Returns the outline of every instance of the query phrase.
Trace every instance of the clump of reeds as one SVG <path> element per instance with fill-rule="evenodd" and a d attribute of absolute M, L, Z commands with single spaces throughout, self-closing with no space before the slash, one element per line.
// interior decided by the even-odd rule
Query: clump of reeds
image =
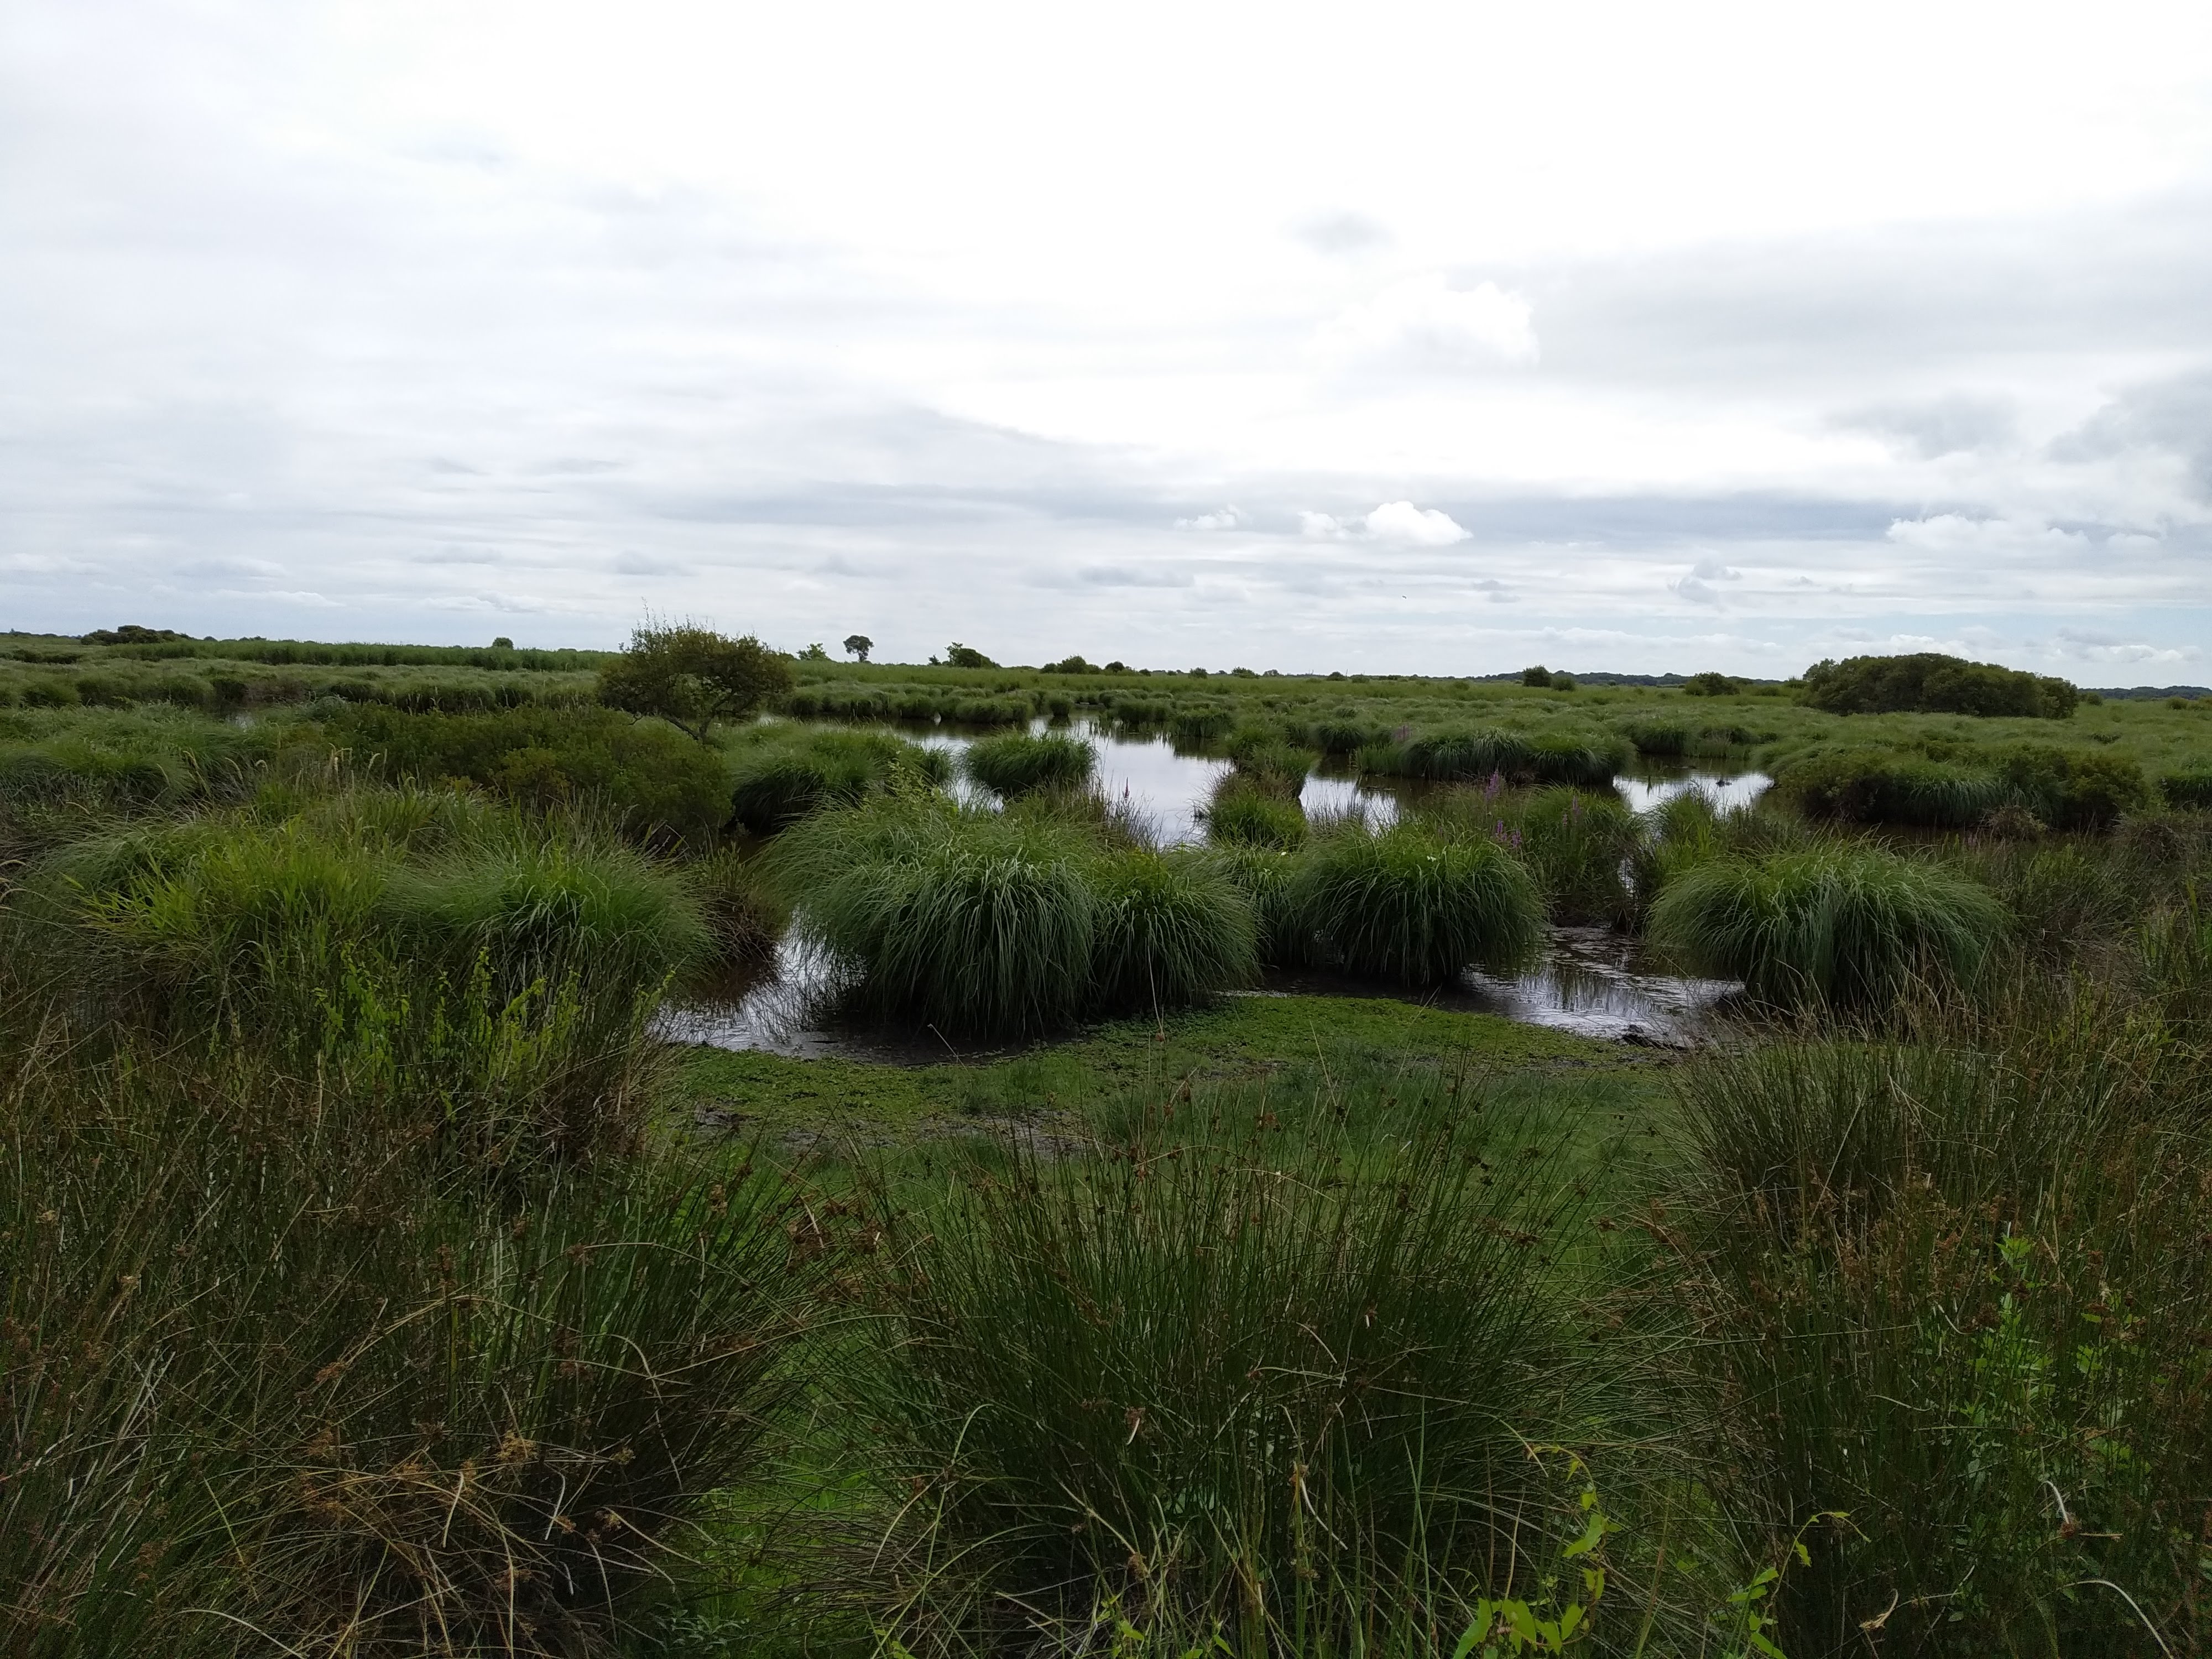
<path fill-rule="evenodd" d="M 1551 917 L 1563 922 L 1626 927 L 1638 916 L 1640 896 L 1630 877 L 1644 843 L 1641 825 L 1616 793 L 1561 786 L 1539 790 L 1522 800 L 1497 805 L 1494 834 L 1503 830 L 1517 856 L 1533 876 Z"/>
<path fill-rule="evenodd" d="M 1408 1081 L 1392 1093 L 1390 1136 L 1348 1138 L 1332 1109 L 1279 1117 L 1267 1098 L 1219 1095 L 1161 1101 L 1100 1155 L 1041 1161 L 1018 1143 L 981 1151 L 960 1169 L 949 1200 L 922 1218 L 884 1206 L 890 1318 L 854 1368 L 854 1386 L 880 1437 L 872 1474 L 894 1519 L 872 1553 L 878 1616 L 908 1645 L 934 1653 L 995 1641 L 1073 1646 L 1094 1608 L 1110 1605 L 1135 1632 L 1240 1652 L 1424 1650 L 1466 1629 L 1476 1598 L 1514 1587 L 1516 1528 L 1526 1559 L 1539 1557 L 1544 1474 L 1525 1446 L 1556 1438 L 1577 1409 L 1566 1309 L 1543 1270 L 1574 1200 L 1548 1152 L 1450 1088 Z"/>
<path fill-rule="evenodd" d="M 775 835 L 811 812 L 830 805 L 849 805 L 905 780 L 929 785 L 943 784 L 950 775 L 950 763 L 943 750 L 927 748 L 887 733 L 785 726 L 738 750 L 733 763 L 732 811 L 737 822 L 755 835 Z"/>
<path fill-rule="evenodd" d="M 1257 785 L 1240 772 L 1233 771 L 1216 783 L 1203 814 L 1208 837 L 1215 845 L 1266 847 L 1285 851 L 1304 843 L 1310 826 L 1295 792 L 1286 793 Z"/>
<path fill-rule="evenodd" d="M 1486 836 L 1440 836 L 1411 823 L 1376 831 L 1356 823 L 1316 841 L 1302 857 L 1294 891 L 1301 922 L 1333 963 L 1350 972 L 1417 986 L 1445 983 L 1470 965 L 1508 972 L 1527 963 L 1541 939 L 1542 898 L 1525 868 L 1504 848 Z"/>
<path fill-rule="evenodd" d="M 816 817 L 785 838 L 775 866 L 803 932 L 854 969 L 853 1005 L 874 1017 L 918 1020 L 949 1031 L 1000 1036 L 1033 1034 L 1121 1007 L 1184 1006 L 1246 978 L 1252 963 L 1252 920 L 1237 889 L 1200 855 L 1130 846 L 1058 811 L 979 811 L 940 800 L 889 800 Z"/>
<path fill-rule="evenodd" d="M 461 1078 L 416 1081 L 425 1098 L 288 1077 L 245 1041 L 190 1054 L 125 1041 L 109 1054 L 53 1037 L 0 1050 L 0 1650 L 34 1655 L 299 1653 L 561 1656 L 607 1650 L 726 1493 L 758 1478 L 760 1440 L 794 1389 L 791 1343 L 834 1257 L 780 1182 L 740 1171 L 708 1178 L 653 1167 L 522 1184 L 497 1203 L 419 1128 Z"/>
<path fill-rule="evenodd" d="M 1918 986 L 1952 986 L 1969 979 L 2010 921 L 2003 907 L 1985 888 L 1945 866 L 1858 844 L 1839 843 L 1796 851 L 1705 859 L 1668 881 L 1652 904 L 1648 922 L 1650 936 L 1697 971 L 1742 981 L 1752 997 L 1771 1006 L 1879 1010 L 1893 1006 Z"/>
<path fill-rule="evenodd" d="M 2200 1255 L 2171 1248 L 2206 1226 L 2212 1178 L 2191 1120 L 2204 1107 L 2202 1073 L 2158 1032 L 2093 999 L 1991 1033 L 1931 1032 L 1924 1043 L 1783 1045 L 1709 1063 L 1689 1073 L 1683 1095 L 1689 1165 L 1662 1213 L 1658 1294 L 1703 1338 L 1672 1350 L 1674 1401 L 1705 1487 L 1748 1560 L 1776 1559 L 1813 1517 L 1836 1511 L 1775 1598 L 1773 1641 L 1793 1656 L 1863 1652 L 1869 1631 L 1905 1650 L 1938 1653 L 2190 1652 L 2210 1634 L 2198 1597 L 2202 1492 L 2212 1472 L 2212 1377 L 2199 1335 L 2212 1311 L 2212 1281 Z"/>
<path fill-rule="evenodd" d="M 1041 791 L 1077 789 L 1089 781 L 1096 763 L 1095 752 L 1088 743 L 1069 735 L 1013 733 L 976 741 L 962 756 L 962 768 L 972 781 L 1006 799 Z"/>

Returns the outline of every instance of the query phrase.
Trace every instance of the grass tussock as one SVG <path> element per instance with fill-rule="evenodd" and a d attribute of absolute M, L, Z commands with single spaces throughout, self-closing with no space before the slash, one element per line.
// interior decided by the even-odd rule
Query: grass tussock
<path fill-rule="evenodd" d="M 1842 843 L 1758 857 L 1717 857 L 1698 863 L 1668 884 L 1651 907 L 1650 936 L 1697 972 L 1742 980 L 1753 999 L 1776 1006 L 1881 1011 L 1924 986 L 1953 987 L 1969 979 L 2009 921 L 2002 907 L 1986 889 L 1951 870 L 1869 847 Z"/>
<path fill-rule="evenodd" d="M 1040 792 L 1078 790 L 1089 782 L 1096 763 L 1095 751 L 1088 743 L 1069 735 L 1014 733 L 976 741 L 962 756 L 962 768 L 972 781 L 1006 800 Z"/>
<path fill-rule="evenodd" d="M 944 752 L 884 732 L 785 726 L 761 726 L 744 735 L 733 750 L 731 806 L 736 822 L 751 834 L 771 836 L 824 806 L 855 805 L 869 795 L 904 785 L 940 785 L 949 780 L 951 763 Z"/>
<path fill-rule="evenodd" d="M 1396 1099 L 1389 1136 L 1349 1140 L 1331 1107 L 1281 1121 L 1266 1100 L 1227 1095 L 1158 1104 L 1099 1157 L 1043 1163 L 1013 1144 L 957 1168 L 951 1199 L 922 1218 L 885 1206 L 887 1315 L 854 1382 L 883 1446 L 874 1472 L 890 1522 L 872 1579 L 891 1594 L 876 1616 L 919 1652 L 963 1651 L 1006 1642 L 1070 1650 L 1103 1606 L 1138 1632 L 1243 1653 L 1449 1647 L 1481 1595 L 1512 1588 L 1517 1528 L 1531 1589 L 1545 1524 L 1545 1473 L 1525 1447 L 1553 1440 L 1577 1408 L 1570 1324 L 1541 1265 L 1577 1204 L 1557 1165 L 1455 1088 L 1435 1083 Z"/>
<path fill-rule="evenodd" d="M 1203 815 L 1209 840 L 1218 846 L 1260 847 L 1287 851 L 1304 844 L 1309 831 L 1307 818 L 1295 792 L 1288 794 L 1256 785 L 1242 773 L 1231 771 L 1216 784 Z"/>
<path fill-rule="evenodd" d="M 1540 895 L 1526 869 L 1503 848 L 1486 838 L 1439 836 L 1410 823 L 1378 831 L 1352 825 L 1319 841 L 1303 856 L 1294 890 L 1302 923 L 1330 963 L 1349 972 L 1416 986 L 1445 983 L 1471 964 L 1508 972 L 1526 963 L 1540 942 L 1543 915 Z"/>

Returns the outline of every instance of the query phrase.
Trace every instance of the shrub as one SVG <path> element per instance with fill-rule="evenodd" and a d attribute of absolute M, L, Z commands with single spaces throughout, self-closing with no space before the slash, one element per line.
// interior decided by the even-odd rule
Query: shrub
<path fill-rule="evenodd" d="M 2127 756 L 2022 744 L 2001 752 L 1997 759 L 2001 775 L 2022 803 L 2051 827 L 2067 830 L 2106 830 L 2123 816 L 2150 805 L 2154 793 L 2138 763 Z"/>
<path fill-rule="evenodd" d="M 1978 716 L 2071 717 L 2080 693 L 2070 683 L 1938 653 L 1927 653 L 1889 657 L 1863 657 L 1818 663 L 1802 676 L 1802 699 L 1812 707 L 1838 714 L 1898 712 L 1949 713 Z"/>
<path fill-rule="evenodd" d="M 1238 772 L 1231 772 L 1216 783 L 1204 814 L 1208 839 L 1217 845 L 1245 845 L 1289 850 L 1303 843 L 1309 831 L 1306 817 L 1297 799 L 1258 786 Z"/>
<path fill-rule="evenodd" d="M 608 659 L 600 668 L 596 691 L 600 702 L 635 715 L 662 718 L 704 744 L 714 721 L 741 719 L 795 686 L 792 660 L 750 635 L 732 639 L 699 626 L 648 623 L 638 626 L 627 649 Z"/>
<path fill-rule="evenodd" d="M 1849 823 L 1881 823 L 1962 829 L 1979 824 L 1994 811 L 2016 798 L 2017 791 L 1995 773 L 1890 749 L 1820 750 L 1777 765 L 1775 793 L 1809 817 Z"/>
<path fill-rule="evenodd" d="M 1374 833 L 1362 828 L 1347 828 L 1317 842 L 1304 855 L 1296 892 L 1303 925 L 1317 937 L 1328 958 L 1348 971 L 1417 986 L 1444 983 L 1471 965 L 1507 971 L 1523 964 L 1540 940 L 1541 900 L 1526 870 L 1502 848 L 1486 839 L 1440 837 L 1409 823 Z"/>
<path fill-rule="evenodd" d="M 1984 888 L 1940 866 L 1862 846 L 1834 845 L 1756 858 L 1716 858 L 1696 865 L 1668 884 L 1651 907 L 1648 924 L 1652 939 L 1679 954 L 1694 971 L 1742 980 L 1754 999 L 1775 1006 L 1821 1005 L 1839 1009 L 1885 1009 L 1922 983 L 1948 983 L 1970 975 L 2008 921 L 2003 908 Z"/>
<path fill-rule="evenodd" d="M 1526 1551 L 1542 1530 L 1543 1472 L 1523 1447 L 1555 1438 L 1578 1390 L 1559 1391 L 1567 1331 L 1531 1245 L 1566 1231 L 1567 1194 L 1547 1152 L 1436 1085 L 1407 1088 L 1387 1143 L 1354 1141 L 1324 1109 L 1304 1129 L 1281 1127 L 1269 1101 L 1224 1094 L 1145 1112 L 1122 1156 L 1041 1161 L 1016 1141 L 963 1159 L 948 1201 L 918 1218 L 884 1204 L 890 1311 L 853 1380 L 884 1449 L 872 1477 L 897 1516 L 876 1560 L 879 1619 L 921 1651 L 1067 1650 L 1102 1606 L 1178 1651 L 1213 1632 L 1226 1652 L 1419 1650 L 1466 1626 L 1474 1599 L 1510 1583 L 1516 1527 Z"/>
<path fill-rule="evenodd" d="M 849 805 L 891 785 L 899 776 L 934 784 L 945 781 L 951 767 L 945 753 L 886 733 L 815 728 L 771 728 L 768 735 L 737 752 L 731 765 L 735 780 L 731 800 L 736 822 L 755 835 L 773 836 L 811 812 L 829 805 Z"/>
<path fill-rule="evenodd" d="M 1088 782 L 1095 765 L 1095 752 L 1088 743 L 1066 735 L 1013 733 L 971 744 L 961 760 L 969 778 L 1006 799 L 1042 790 L 1066 790 Z"/>
<path fill-rule="evenodd" d="M 1119 853 L 1099 864 L 1093 877 L 1093 995 L 1100 1008 L 1148 1014 L 1200 1002 L 1226 988 L 1249 982 L 1257 967 L 1253 918 L 1241 890 L 1212 863 L 1187 852 L 1162 852 L 1140 848 Z"/>
<path fill-rule="evenodd" d="M 1739 683 L 1728 676 L 1714 671 L 1706 671 L 1687 677 L 1681 688 L 1687 696 L 1709 697 L 1736 695 L 1743 689 Z"/>

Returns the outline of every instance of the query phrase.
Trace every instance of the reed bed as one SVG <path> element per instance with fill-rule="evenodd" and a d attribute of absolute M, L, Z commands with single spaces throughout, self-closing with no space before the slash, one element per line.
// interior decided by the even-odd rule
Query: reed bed
<path fill-rule="evenodd" d="M 1080 788 L 1090 781 L 1097 761 L 1094 749 L 1081 739 L 1061 734 L 1033 735 L 1017 733 L 976 741 L 962 757 L 962 768 L 971 780 L 1006 800 L 1042 791 L 1060 791 Z"/>

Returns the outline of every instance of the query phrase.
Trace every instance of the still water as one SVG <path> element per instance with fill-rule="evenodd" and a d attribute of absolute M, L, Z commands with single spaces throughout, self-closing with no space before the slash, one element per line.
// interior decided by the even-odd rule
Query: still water
<path fill-rule="evenodd" d="M 1640 942 L 1601 928 L 1553 929 L 1543 961 L 1525 975 L 1503 979 L 1471 970 L 1427 999 L 1434 1005 L 1608 1039 L 1675 1047 L 1697 1042 L 1736 984 L 1668 975 L 1644 961 Z M 846 1025 L 834 1016 L 841 985 L 838 965 L 817 950 L 787 937 L 769 968 L 712 1000 L 663 1012 L 658 1029 L 672 1041 L 808 1058 L 832 1055 L 916 1064 L 966 1055 L 941 1036 L 871 1031 Z M 1081 722 L 1067 729 L 1093 744 L 1101 789 L 1148 822 L 1164 845 L 1202 841 L 1200 811 L 1230 763 L 1176 750 L 1165 737 L 1143 740 Z M 1613 781 L 1631 808 L 1642 812 L 1685 792 L 1701 792 L 1723 810 L 1750 805 L 1771 781 L 1760 773 L 1644 764 Z M 1301 802 L 1313 817 L 1359 816 L 1377 827 L 1397 817 L 1398 798 L 1343 773 L 1316 772 L 1304 784 Z M 1280 977 L 1256 994 L 1377 994 L 1373 985 L 1318 976 Z M 902 734 L 957 756 L 972 739 L 941 731 Z M 961 780 L 954 792 L 981 804 L 991 799 Z"/>

